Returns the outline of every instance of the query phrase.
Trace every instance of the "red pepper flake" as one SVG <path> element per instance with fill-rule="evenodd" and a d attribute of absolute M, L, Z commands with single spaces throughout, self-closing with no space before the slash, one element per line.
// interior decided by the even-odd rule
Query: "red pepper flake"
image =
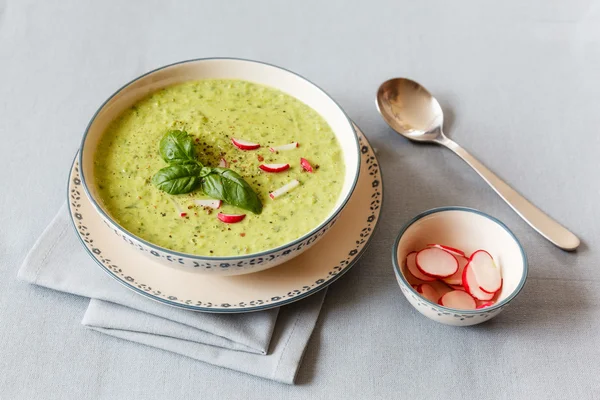
<path fill-rule="evenodd" d="M 245 237 L 247 235 L 244 233 L 240 233 L 241 238 L 242 237 Z"/>
<path fill-rule="evenodd" d="M 257 156 L 259 162 L 260 162 L 264 161 L 264 157 L 260 155 Z"/>
<path fill-rule="evenodd" d="M 234 163 L 238 163 L 236 162 L 239 160 L 235 159 L 231 161 Z"/>
<path fill-rule="evenodd" d="M 180 214 L 180 218 L 181 216 L 182 218 L 187 216 L 187 213 L 183 212 L 181 212 Z"/>

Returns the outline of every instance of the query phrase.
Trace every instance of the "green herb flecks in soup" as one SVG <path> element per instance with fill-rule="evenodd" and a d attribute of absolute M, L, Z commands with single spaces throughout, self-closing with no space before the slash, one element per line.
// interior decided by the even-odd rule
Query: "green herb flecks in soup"
<path fill-rule="evenodd" d="M 302 102 L 275 89 L 240 80 L 205 80 L 185 83 L 163 89 L 138 102 L 115 119 L 102 137 L 94 162 L 97 187 L 104 206 L 112 217 L 128 231 L 154 244 L 180 252 L 209 256 L 230 256 L 259 252 L 280 246 L 311 231 L 330 214 L 340 194 L 345 174 L 342 150 L 332 130 L 320 115 Z M 224 200 L 219 210 L 202 205 L 219 203 L 207 201 L 214 198 Z M 247 215 L 237 223 L 238 217 L 228 214 Z"/>

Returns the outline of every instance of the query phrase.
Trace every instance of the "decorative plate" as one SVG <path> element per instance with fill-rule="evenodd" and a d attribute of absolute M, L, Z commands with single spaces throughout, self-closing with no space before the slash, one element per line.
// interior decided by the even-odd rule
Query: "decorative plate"
<path fill-rule="evenodd" d="M 77 160 L 72 166 L 68 186 L 69 207 L 71 218 L 78 235 L 89 254 L 107 273 L 124 285 L 140 294 L 165 304 L 196 311 L 218 313 L 236 313 L 262 310 L 281 306 L 304 298 L 328 286 L 350 269 L 365 251 L 373 234 L 379 218 L 382 204 L 382 184 L 380 168 L 373 150 L 362 132 L 356 127 L 359 136 L 361 149 L 361 171 L 355 191 L 336 223 L 325 237 L 304 253 L 276 267 L 255 273 L 235 276 L 214 276 L 198 274 L 162 265 L 146 257 L 115 234 L 96 212 L 82 189 Z"/>

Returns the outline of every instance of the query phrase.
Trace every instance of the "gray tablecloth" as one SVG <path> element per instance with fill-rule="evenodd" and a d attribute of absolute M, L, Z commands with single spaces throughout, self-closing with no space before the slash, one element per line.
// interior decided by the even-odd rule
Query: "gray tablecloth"
<path fill-rule="evenodd" d="M 587 0 L 483 1 L 284 1 L 171 2 L 149 1 L 55 1 L 0 0 L 0 123 L 2 183 L 0 201 L 0 399 L 231 398 L 260 399 L 271 398 L 511 398 L 600 398 L 600 185 L 598 161 L 600 139 L 600 2 Z M 291 387 L 200 363 L 191 359 L 92 332 L 79 325 L 88 301 L 16 281 L 17 270 L 25 255 L 64 200 L 68 168 L 84 127 L 100 103 L 124 82 L 152 68 L 178 60 L 218 55 L 251 58 L 282 65 L 306 76 L 334 95 L 378 149 L 386 186 L 382 221 L 370 249 L 356 268 L 331 287 L 297 380 L 299 385 Z M 485 325 L 464 329 L 438 325 L 417 314 L 401 296 L 391 270 L 390 247 L 401 225 L 421 210 L 444 205 L 464 205 L 481 209 L 503 220 L 522 241 L 530 259 L 530 276 L 524 291 L 504 313 Z M 443 148 L 413 145 L 394 135 L 380 119 L 372 101 L 379 82 L 399 74 L 425 83 L 440 99 L 446 111 L 447 132 L 541 208 L 576 232 L 584 243 L 573 255 L 556 249 L 520 220 L 465 164 Z"/>

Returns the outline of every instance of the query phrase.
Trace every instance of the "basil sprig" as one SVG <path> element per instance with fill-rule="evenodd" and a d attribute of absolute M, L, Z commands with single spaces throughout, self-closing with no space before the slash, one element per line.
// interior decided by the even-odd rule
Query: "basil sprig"
<path fill-rule="evenodd" d="M 206 195 L 257 214 L 262 213 L 262 204 L 257 195 L 247 182 L 238 174 L 232 170 L 225 168 L 212 168 L 203 166 L 197 159 L 192 139 L 185 131 L 168 131 L 160 141 L 159 150 L 161 156 L 169 165 L 159 170 L 152 178 L 152 183 L 158 188 L 172 195 L 188 193 L 200 187 Z"/>

